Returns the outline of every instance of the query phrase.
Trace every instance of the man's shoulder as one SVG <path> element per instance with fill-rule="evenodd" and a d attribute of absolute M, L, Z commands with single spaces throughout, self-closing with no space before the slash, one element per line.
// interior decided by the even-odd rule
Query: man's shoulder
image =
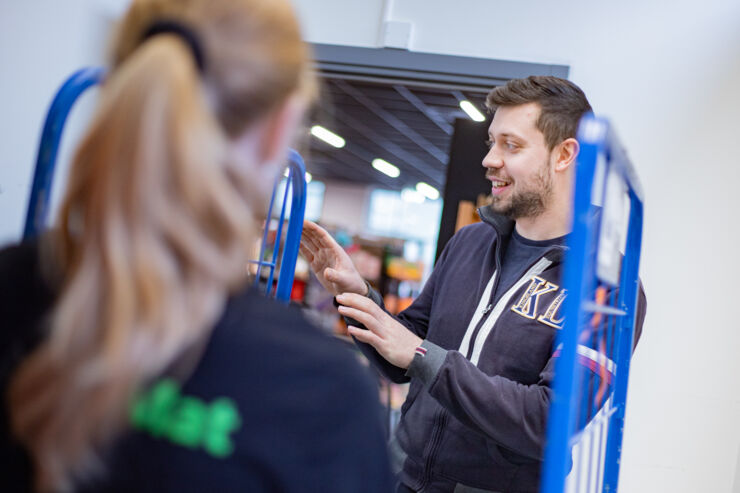
<path fill-rule="evenodd" d="M 479 221 L 474 223 L 467 225 L 461 228 L 456 234 L 475 235 L 491 235 L 495 236 L 496 232 L 494 228 L 490 225 L 482 221 Z"/>
<path fill-rule="evenodd" d="M 469 248 L 478 245 L 484 245 L 488 246 L 497 238 L 497 231 L 491 226 L 483 222 L 478 222 L 464 226 L 455 233 L 450 241 L 451 247 L 458 248 Z"/>

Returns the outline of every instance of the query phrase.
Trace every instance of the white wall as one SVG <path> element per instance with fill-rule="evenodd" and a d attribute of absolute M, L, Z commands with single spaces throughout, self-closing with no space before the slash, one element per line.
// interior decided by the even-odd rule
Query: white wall
<path fill-rule="evenodd" d="M 612 118 L 642 178 L 647 195 L 642 274 L 650 302 L 644 334 L 633 361 L 620 490 L 627 492 L 730 492 L 736 479 L 740 438 L 740 324 L 734 312 L 734 291 L 740 271 L 734 250 L 740 239 L 740 227 L 733 214 L 740 210 L 740 162 L 738 144 L 740 125 L 740 3 L 735 0 L 709 0 L 704 2 L 627 0 L 612 2 L 526 0 L 517 2 L 496 0 L 398 0 L 389 4 L 388 19 L 414 23 L 410 48 L 416 51 L 570 65 L 570 78 L 585 90 L 597 112 Z M 368 32 L 379 31 L 380 16 L 367 16 L 362 22 L 362 37 L 345 27 L 358 19 L 354 8 L 359 4 L 380 13 L 383 1 L 296 0 L 310 41 L 337 44 L 378 46 L 378 39 L 368 39 Z"/>
<path fill-rule="evenodd" d="M 320 221 L 325 225 L 343 228 L 351 234 L 358 234 L 362 232 L 367 221 L 367 208 L 371 190 L 368 186 L 329 181 L 325 183 L 326 187 Z"/>
<path fill-rule="evenodd" d="M 84 66 L 103 64 L 110 24 L 127 0 L 77 0 L 61 2 L 53 0 L 0 1 L 0 245 L 19 238 L 22 232 L 28 198 L 43 120 L 54 93 L 66 77 Z M 59 155 L 59 174 L 64 174 L 70 153 L 92 111 L 95 94 L 92 90 L 84 94 L 72 112 L 64 133 Z M 62 184 L 61 180 L 55 180 L 55 185 Z M 60 187 L 55 186 L 55 194 Z"/>
<path fill-rule="evenodd" d="M 647 194 L 646 220 L 642 274 L 650 301 L 644 335 L 634 358 L 622 469 L 621 492 L 730 492 L 736 479 L 740 438 L 740 357 L 740 329 L 732 296 L 739 272 L 733 246 L 740 242 L 740 227 L 733 214 L 740 210 L 738 137 L 740 108 L 740 4 L 737 0 L 675 1 L 626 0 L 614 2 L 523 0 L 518 2 L 495 0 L 399 0 L 387 4 L 379 0 L 295 0 L 309 41 L 375 47 L 382 17 L 414 23 L 410 48 L 417 51 L 570 65 L 571 79 L 583 87 L 597 111 L 612 118 L 641 174 Z M 19 238 L 41 121 L 53 91 L 67 74 L 80 66 L 100 62 L 102 50 L 100 28 L 125 0 L 27 0 L 0 4 L 0 243 Z"/>
<path fill-rule="evenodd" d="M 737 464 L 735 472 L 734 487 L 732 491 L 732 493 L 740 493 L 740 449 L 739 447 L 738 452 Z"/>

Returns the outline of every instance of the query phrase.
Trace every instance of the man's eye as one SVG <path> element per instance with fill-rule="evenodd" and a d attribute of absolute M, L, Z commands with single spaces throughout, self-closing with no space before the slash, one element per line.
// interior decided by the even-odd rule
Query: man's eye
<path fill-rule="evenodd" d="M 518 149 L 518 145 L 514 143 L 510 142 L 506 142 L 505 147 L 506 145 L 507 150 L 514 150 Z"/>
<path fill-rule="evenodd" d="M 489 149 L 494 145 L 494 142 L 492 140 L 488 139 L 484 141 L 486 145 Z"/>

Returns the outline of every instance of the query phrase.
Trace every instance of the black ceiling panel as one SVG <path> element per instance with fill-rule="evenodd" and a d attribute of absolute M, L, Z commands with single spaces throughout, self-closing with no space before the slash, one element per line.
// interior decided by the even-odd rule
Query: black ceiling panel
<path fill-rule="evenodd" d="M 460 109 L 459 100 L 462 95 L 485 113 L 485 92 L 410 85 L 396 81 L 384 83 L 347 79 L 323 78 L 319 106 L 310 119 L 310 125 L 319 124 L 344 138 L 346 142 L 345 148 L 337 149 L 314 137 L 308 138 L 309 148 L 304 151 L 307 169 L 316 179 L 354 182 L 373 185 L 387 189 L 400 190 L 405 187 L 413 187 L 420 181 L 425 181 L 442 191 L 446 174 L 449 147 L 456 118 L 470 118 Z M 384 159 L 400 168 L 400 177 L 390 178 L 371 167 L 374 158 Z"/>

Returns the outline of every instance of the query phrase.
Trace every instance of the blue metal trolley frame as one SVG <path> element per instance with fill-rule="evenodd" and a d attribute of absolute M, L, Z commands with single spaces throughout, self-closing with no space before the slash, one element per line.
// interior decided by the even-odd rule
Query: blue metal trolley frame
<path fill-rule="evenodd" d="M 36 237 L 44 228 L 49 214 L 49 203 L 59 147 L 65 123 L 73 105 L 85 90 L 103 82 L 106 71 L 102 68 L 84 68 L 71 75 L 64 83 L 54 97 L 47 114 L 41 137 L 24 229 L 24 239 Z M 276 299 L 287 303 L 290 299 L 303 224 L 306 200 L 305 165 L 299 153 L 290 149 L 288 166 L 289 172 L 288 185 L 285 189 L 272 258 L 270 261 L 264 260 L 266 250 L 269 224 L 279 180 L 275 185 L 270 203 L 259 260 L 253 261 L 258 265 L 257 280 L 263 267 L 269 268 L 269 280 L 266 294 L 270 296 L 274 271 L 279 262 L 280 268 L 275 295 Z M 292 194 L 290 214 L 281 256 L 279 256 L 288 193 Z"/>
<path fill-rule="evenodd" d="M 275 184 L 269 204 L 260 252 L 259 260 L 252 261 L 257 267 L 255 285 L 259 286 L 263 267 L 268 269 L 266 291 L 266 296 L 270 294 L 272 288 L 274 273 L 280 259 L 278 280 L 275 292 L 276 299 L 287 302 L 290 298 L 302 232 L 306 201 L 305 163 L 299 153 L 291 149 L 290 154 L 287 180 L 282 199 L 281 211 L 278 221 L 273 252 L 270 260 L 265 260 L 268 247 L 269 228 L 276 197 L 279 188 L 280 178 Z M 291 205 L 287 230 L 282 256 L 279 256 L 280 242 L 289 194 Z"/>
<path fill-rule="evenodd" d="M 639 285 L 639 268 L 643 222 L 644 194 L 635 170 L 612 127 L 607 120 L 586 114 L 580 123 L 578 137 L 580 152 L 577 163 L 574 199 L 573 231 L 569 238 L 563 282 L 568 294 L 564 307 L 565 323 L 556 342 L 560 356 L 556 363 L 541 487 L 541 493 L 561 493 L 565 491 L 595 491 L 612 493 L 617 491 L 627 391 Z M 621 183 L 623 197 L 627 199 L 629 206 L 624 256 L 617 259 L 618 275 L 607 282 L 598 271 L 598 257 L 602 242 L 606 211 L 595 213 L 592 204 L 595 197 L 608 197 L 607 183 L 610 176 L 616 177 Z M 597 360 L 603 360 L 602 368 L 609 366 L 608 393 L 599 398 L 592 378 L 584 377 L 585 371 L 578 363 L 578 353 L 583 344 L 585 330 L 588 337 L 602 342 L 593 350 Z M 588 420 L 600 416 L 608 431 L 603 433 L 603 428 L 589 440 L 589 447 L 581 452 L 588 457 L 587 462 L 573 463 L 571 452 L 582 436 Z M 571 487 L 566 489 L 566 479 L 572 468 L 574 473 L 588 479 L 571 481 Z M 593 297 L 600 288 L 605 294 L 599 301 Z"/>

